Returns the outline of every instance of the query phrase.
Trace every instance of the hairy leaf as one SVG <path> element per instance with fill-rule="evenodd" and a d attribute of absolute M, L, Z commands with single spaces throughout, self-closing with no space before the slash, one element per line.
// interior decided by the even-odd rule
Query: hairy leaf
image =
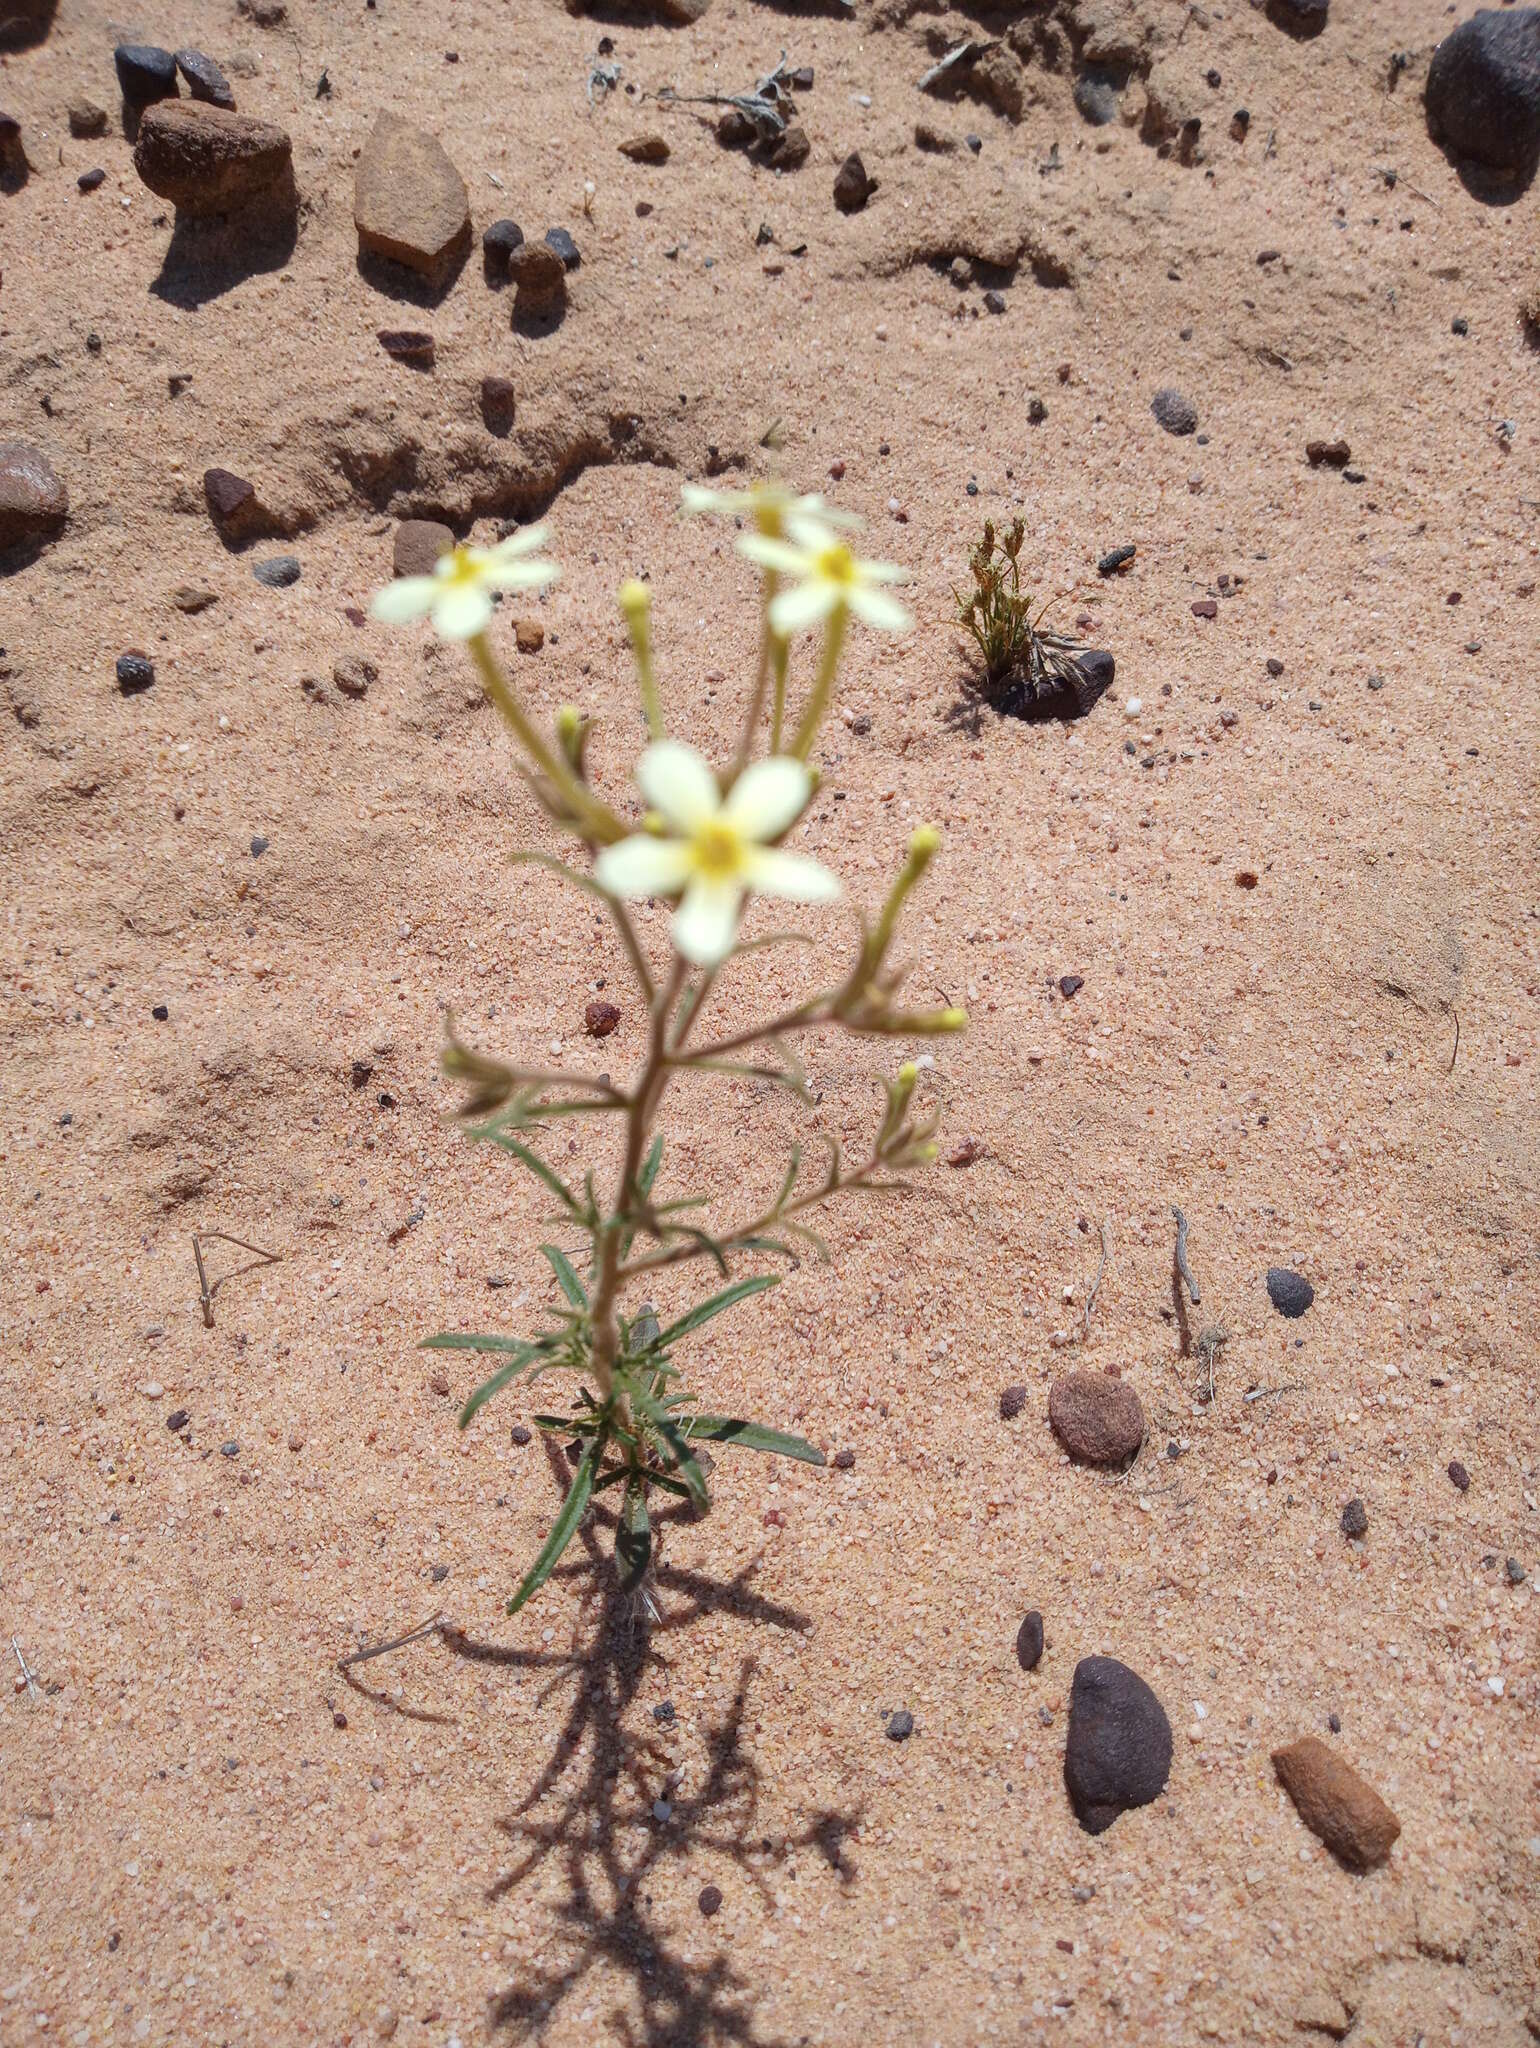
<path fill-rule="evenodd" d="M 689 1439 L 726 1444 L 784 1456 L 822 1467 L 826 1461 L 823 1453 L 800 1437 L 751 1422 L 714 1415 L 695 1414 L 682 1423 L 683 1432 Z"/>
<path fill-rule="evenodd" d="M 699 1327 L 738 1302 L 779 1284 L 779 1276 L 766 1274 L 748 1277 L 737 1281 L 690 1309 L 663 1332 L 658 1340 L 658 1348 L 668 1351 L 680 1337 Z"/>
<path fill-rule="evenodd" d="M 566 1254 L 553 1245 L 543 1244 L 540 1249 L 550 1265 L 569 1303 L 576 1309 L 586 1309 L 589 1304 L 588 1294 Z"/>
<path fill-rule="evenodd" d="M 549 1534 L 535 1562 L 508 1604 L 508 1614 L 516 1613 L 547 1580 L 578 1527 L 592 1492 L 594 1479 L 604 1443 L 602 1435 L 590 1444 L 574 1474 L 567 1494 Z"/>

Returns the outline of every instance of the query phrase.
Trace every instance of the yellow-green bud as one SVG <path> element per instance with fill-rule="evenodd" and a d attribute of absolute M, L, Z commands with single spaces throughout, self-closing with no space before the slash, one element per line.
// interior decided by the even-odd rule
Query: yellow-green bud
<path fill-rule="evenodd" d="M 897 1080 L 900 1086 L 912 1089 L 918 1079 L 918 1066 L 912 1061 L 903 1064 L 898 1071 Z"/>
<path fill-rule="evenodd" d="M 649 587 L 638 579 L 632 578 L 622 584 L 618 594 L 619 603 L 622 611 L 633 627 L 640 621 L 645 620 L 652 604 L 652 596 Z"/>
<path fill-rule="evenodd" d="M 924 825 L 914 830 L 909 845 L 910 858 L 916 861 L 928 861 L 940 849 L 941 835 L 938 829 L 931 825 Z"/>
<path fill-rule="evenodd" d="M 965 1030 L 969 1024 L 966 1010 L 959 1007 L 951 1007 L 941 1012 L 938 1021 L 938 1029 L 949 1032 L 959 1032 Z"/>
<path fill-rule="evenodd" d="M 564 746 L 570 749 L 577 739 L 581 731 L 582 721 L 581 715 L 574 705 L 567 703 L 560 706 L 556 714 L 556 730 Z"/>
<path fill-rule="evenodd" d="M 938 1155 L 939 1147 L 935 1142 L 928 1141 L 916 1147 L 916 1158 L 923 1163 L 933 1163 Z"/>

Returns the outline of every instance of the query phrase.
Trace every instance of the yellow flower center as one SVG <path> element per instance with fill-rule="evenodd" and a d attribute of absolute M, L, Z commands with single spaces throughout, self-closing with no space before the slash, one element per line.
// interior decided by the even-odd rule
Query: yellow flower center
<path fill-rule="evenodd" d="M 700 826 L 693 836 L 692 850 L 695 864 L 702 876 L 711 881 L 729 880 L 738 872 L 742 862 L 742 840 L 731 824 L 718 817 Z"/>
<path fill-rule="evenodd" d="M 434 571 L 438 579 L 454 587 L 462 587 L 477 582 L 479 574 L 479 566 L 470 549 L 463 544 L 457 544 L 441 558 Z"/>
<path fill-rule="evenodd" d="M 817 576 L 847 589 L 856 583 L 856 562 L 851 550 L 842 543 L 836 542 L 820 550 L 815 559 Z"/>

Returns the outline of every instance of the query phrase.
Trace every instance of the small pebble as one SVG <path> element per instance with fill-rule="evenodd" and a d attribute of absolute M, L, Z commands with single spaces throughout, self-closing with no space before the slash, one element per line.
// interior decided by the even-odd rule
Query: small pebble
<path fill-rule="evenodd" d="M 175 64 L 187 81 L 192 98 L 228 110 L 235 108 L 234 96 L 228 80 L 219 65 L 210 57 L 196 49 L 182 48 L 174 53 Z"/>
<path fill-rule="evenodd" d="M 1282 676 L 1285 671 L 1285 664 L 1276 657 L 1268 657 L 1265 664 L 1266 672 L 1275 679 Z"/>
<path fill-rule="evenodd" d="M 557 255 L 566 270 L 571 271 L 579 267 L 581 260 L 579 249 L 571 234 L 564 227 L 553 227 L 546 232 L 544 239 L 547 246 Z"/>
<path fill-rule="evenodd" d="M 106 174 L 104 169 L 97 167 L 78 175 L 77 188 L 83 193 L 89 193 L 97 189 L 105 182 Z"/>
<path fill-rule="evenodd" d="M 1029 1610 L 1019 1628 L 1015 1647 L 1018 1664 L 1023 1671 L 1033 1671 L 1041 1660 L 1044 1644 L 1044 1633 L 1042 1617 L 1038 1610 Z"/>
<path fill-rule="evenodd" d="M 1341 1512 L 1339 1525 L 1342 1533 L 1350 1539 L 1362 1538 L 1367 1532 L 1368 1518 L 1363 1501 L 1355 1496 L 1345 1504 Z"/>
<path fill-rule="evenodd" d="M 1009 1385 L 1003 1389 L 999 1397 L 999 1412 L 1002 1419 L 1008 1421 L 1016 1419 L 1025 1408 L 1028 1397 L 1028 1388 L 1024 1385 Z"/>
<path fill-rule="evenodd" d="M 123 98 L 132 106 L 141 107 L 158 100 L 178 97 L 176 60 L 172 53 L 156 46 L 121 43 L 114 51 L 114 64 Z"/>
<path fill-rule="evenodd" d="M 899 1743 L 911 1737 L 914 1727 L 913 1716 L 908 1709 L 900 1709 L 893 1712 L 887 1719 L 885 1731 L 889 1739 Z"/>
<path fill-rule="evenodd" d="M 120 692 L 126 696 L 137 694 L 150 688 L 155 682 L 154 665 L 148 656 L 138 651 L 129 651 L 118 657 L 115 666 L 116 679 Z"/>
<path fill-rule="evenodd" d="M 169 1006 L 164 1003 L 158 1003 L 152 1006 L 151 1013 L 153 1019 L 163 1022 L 169 1020 Z"/>
<path fill-rule="evenodd" d="M 1124 544 L 1109 551 L 1098 560 L 1097 567 L 1098 573 L 1104 577 L 1109 577 L 1123 570 L 1133 562 L 1136 554 L 1136 547 L 1132 544 Z"/>
<path fill-rule="evenodd" d="M 651 1711 L 655 1723 L 661 1726 L 672 1725 L 676 1718 L 676 1710 L 671 1699 L 666 1699 L 653 1707 Z"/>
<path fill-rule="evenodd" d="M 847 1447 L 837 1452 L 832 1461 L 835 1468 L 841 1470 L 849 1470 L 854 1467 L 856 1460 L 856 1453 Z"/>
<path fill-rule="evenodd" d="M 1461 1494 L 1468 1491 L 1471 1481 L 1468 1471 L 1462 1462 L 1457 1459 L 1450 1462 L 1447 1468 L 1448 1478 Z"/>
<path fill-rule="evenodd" d="M 987 311 L 996 315 L 1003 315 L 1007 309 L 1007 303 L 1003 294 L 994 288 L 984 292 L 984 303 Z"/>
<path fill-rule="evenodd" d="M 532 1441 L 533 1433 L 527 1426 L 520 1424 L 514 1424 L 510 1431 L 511 1442 L 517 1447 L 525 1447 Z"/>
<path fill-rule="evenodd" d="M 285 588 L 299 582 L 301 574 L 301 565 L 297 557 L 286 555 L 266 559 L 253 564 L 252 573 L 258 582 L 270 588 Z"/>
<path fill-rule="evenodd" d="M 1151 410 L 1158 424 L 1168 433 L 1178 437 L 1194 434 L 1199 416 L 1190 401 L 1176 387 L 1159 388 L 1152 399 Z"/>
<path fill-rule="evenodd" d="M 1313 1286 L 1304 1276 L 1290 1269 L 1274 1267 L 1267 1271 L 1266 1286 L 1271 1303 L 1278 1313 L 1288 1319 L 1297 1319 L 1303 1316 L 1313 1304 L 1315 1293 Z"/>
<path fill-rule="evenodd" d="M 1523 1584 L 1527 1576 L 1525 1568 L 1516 1557 L 1510 1556 L 1506 1559 L 1505 1568 L 1506 1576 L 1509 1583 L 1515 1586 Z"/>
<path fill-rule="evenodd" d="M 585 1030 L 590 1037 L 603 1038 L 613 1033 L 621 1022 L 621 1012 L 618 1006 L 611 1002 L 597 999 L 587 1005 L 585 1011 Z"/>
<path fill-rule="evenodd" d="M 1071 1000 L 1084 985 L 1084 978 L 1076 974 L 1067 974 L 1059 978 L 1058 986 L 1062 997 L 1065 1001 Z"/>
<path fill-rule="evenodd" d="M 189 1411 L 184 1407 L 177 1407 L 166 1418 L 166 1428 L 173 1433 L 178 1433 L 185 1427 L 189 1420 Z"/>
<path fill-rule="evenodd" d="M 221 1444 L 219 1453 L 230 1460 L 239 1457 L 240 1447 L 238 1440 L 231 1439 Z"/>
<path fill-rule="evenodd" d="M 270 839 L 261 835 L 251 837 L 250 844 L 250 853 L 253 858 L 260 858 L 270 847 Z"/>
<path fill-rule="evenodd" d="M 698 1895 L 698 1908 L 703 1917 L 712 1918 L 719 1912 L 723 1903 L 723 1894 L 715 1884 L 707 1884 Z"/>

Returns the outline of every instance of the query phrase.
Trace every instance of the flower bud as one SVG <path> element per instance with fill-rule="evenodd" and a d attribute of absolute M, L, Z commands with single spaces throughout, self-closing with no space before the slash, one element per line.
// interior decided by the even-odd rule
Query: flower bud
<path fill-rule="evenodd" d="M 644 622 L 651 609 L 652 596 L 648 585 L 633 577 L 622 584 L 618 594 L 618 600 L 622 611 L 634 631 L 638 622 Z"/>

